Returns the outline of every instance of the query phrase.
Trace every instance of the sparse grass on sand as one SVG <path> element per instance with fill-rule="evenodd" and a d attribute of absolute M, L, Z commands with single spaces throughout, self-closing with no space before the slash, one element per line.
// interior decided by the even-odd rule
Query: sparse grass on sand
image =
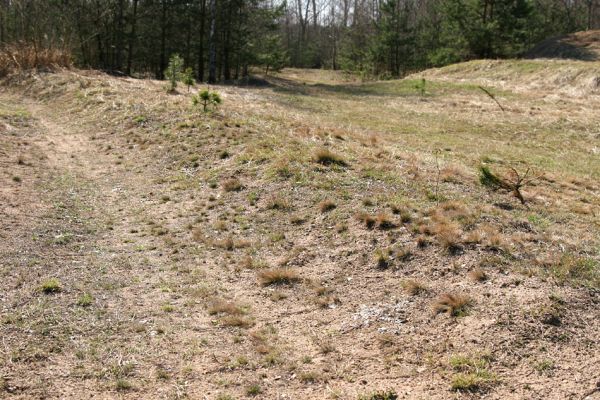
<path fill-rule="evenodd" d="M 113 77 L 90 71 L 70 71 L 9 80 L 0 92 L 0 274 L 2 278 L 0 396 L 87 398 L 292 398 L 397 399 L 410 387 L 409 397 L 440 399 L 465 395 L 507 399 L 584 397 L 595 389 L 599 323 L 596 294 L 600 286 L 600 164 L 597 141 L 600 101 L 589 78 L 597 75 L 598 63 L 505 60 L 473 62 L 432 70 L 401 80 L 366 82 L 343 72 L 287 69 L 270 75 L 260 87 L 210 86 L 222 95 L 223 104 L 212 113 L 197 113 L 187 93 L 164 94 L 163 82 Z M 521 189 L 525 205 L 506 189 L 482 184 L 478 178 L 482 166 L 502 177 L 531 168 L 535 178 Z M 504 111 L 479 87 L 484 86 L 503 105 Z"/>

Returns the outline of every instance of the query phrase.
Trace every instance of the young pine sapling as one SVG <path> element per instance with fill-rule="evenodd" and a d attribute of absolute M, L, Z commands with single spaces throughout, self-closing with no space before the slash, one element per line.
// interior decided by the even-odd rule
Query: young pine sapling
<path fill-rule="evenodd" d="M 185 70 L 182 74 L 182 81 L 186 86 L 187 84 L 188 92 L 190 91 L 190 87 L 195 85 L 195 80 L 193 76 L 193 68 L 189 67 L 185 69 Z"/>
<path fill-rule="evenodd" d="M 182 70 L 184 62 L 182 58 L 177 54 L 173 54 L 170 59 L 168 66 L 164 74 L 169 81 L 168 91 L 173 93 L 176 89 L 178 80 L 181 80 L 182 74 Z"/>
<path fill-rule="evenodd" d="M 208 111 L 210 107 L 216 108 L 220 104 L 223 102 L 218 92 L 212 91 L 207 89 L 200 91 L 197 95 L 193 96 L 192 101 L 194 106 L 197 106 L 198 104 L 202 104 L 204 113 Z"/>
<path fill-rule="evenodd" d="M 415 84 L 415 89 L 418 90 L 421 97 L 424 97 L 426 93 L 426 79 L 422 78 L 419 82 Z"/>

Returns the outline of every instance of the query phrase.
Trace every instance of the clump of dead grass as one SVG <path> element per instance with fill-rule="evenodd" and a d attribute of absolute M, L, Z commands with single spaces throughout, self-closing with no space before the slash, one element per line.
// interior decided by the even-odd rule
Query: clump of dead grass
<path fill-rule="evenodd" d="M 240 306 L 234 302 L 228 301 L 221 299 L 219 299 L 214 301 L 209 305 L 208 309 L 208 313 L 211 315 L 223 314 L 232 315 L 242 315 L 246 313 L 244 309 Z"/>
<path fill-rule="evenodd" d="M 231 251 L 237 248 L 239 249 L 246 248 L 251 246 L 251 242 L 247 240 L 243 239 L 234 239 L 233 236 L 227 236 L 227 237 L 220 239 L 213 240 L 212 243 L 214 246 L 228 251 Z"/>
<path fill-rule="evenodd" d="M 278 196 L 273 196 L 267 201 L 266 208 L 272 210 L 276 210 L 283 211 L 291 209 L 291 205 L 289 201 L 286 199 L 282 197 Z"/>
<path fill-rule="evenodd" d="M 272 285 L 291 285 L 301 281 L 301 278 L 296 270 L 291 268 L 273 268 L 261 271 L 260 271 L 258 275 L 260 283 L 265 286 Z"/>
<path fill-rule="evenodd" d="M 376 264 L 379 269 L 386 269 L 390 266 L 392 253 L 390 249 L 379 249 L 375 251 L 375 260 Z"/>
<path fill-rule="evenodd" d="M 385 213 L 378 213 L 376 217 L 376 223 L 378 228 L 382 230 L 387 230 L 395 228 L 397 226 L 393 221 L 390 215 L 389 215 Z"/>
<path fill-rule="evenodd" d="M 446 313 L 453 317 L 460 317 L 466 315 L 473 302 L 471 298 L 465 295 L 449 293 L 443 293 L 435 302 L 433 308 L 436 313 Z"/>
<path fill-rule="evenodd" d="M 458 225 L 454 223 L 448 222 L 441 222 L 436 224 L 433 230 L 440 245 L 445 249 L 451 254 L 455 254 L 460 252 L 462 248 L 461 243 L 462 232 Z"/>
<path fill-rule="evenodd" d="M 428 290 L 427 286 L 421 282 L 413 279 L 409 279 L 402 282 L 401 285 L 405 292 L 410 295 L 413 296 L 421 294 L 427 292 Z"/>
<path fill-rule="evenodd" d="M 365 225 L 368 229 L 372 229 L 374 228 L 377 221 L 375 217 L 372 215 L 366 212 L 360 212 L 355 215 L 356 220 Z"/>
<path fill-rule="evenodd" d="M 328 166 L 332 165 L 343 166 L 347 166 L 347 162 L 340 156 L 332 152 L 326 148 L 320 148 L 315 152 L 314 157 L 314 161 L 320 164 Z"/>
<path fill-rule="evenodd" d="M 458 184 L 465 182 L 468 178 L 466 171 L 461 167 L 457 165 L 447 165 L 442 169 L 440 174 L 440 178 L 442 182 Z"/>
<path fill-rule="evenodd" d="M 481 282 L 485 281 L 489 278 L 488 277 L 484 270 L 480 267 L 476 267 L 468 273 L 468 278 L 475 282 Z"/>
<path fill-rule="evenodd" d="M 324 199 L 326 200 L 321 201 L 318 206 L 320 211 L 323 213 L 330 211 L 336 208 L 336 203 L 329 199 Z"/>
<path fill-rule="evenodd" d="M 381 212 L 376 215 L 373 215 L 363 211 L 355 214 L 355 219 L 361 223 L 365 225 L 366 228 L 371 229 L 375 227 L 381 230 L 389 230 L 397 227 L 397 225 L 389 214 Z"/>
<path fill-rule="evenodd" d="M 230 192 L 239 191 L 243 189 L 243 186 L 239 179 L 235 178 L 231 178 L 226 180 L 222 182 L 222 187 L 225 192 Z"/>
<path fill-rule="evenodd" d="M 194 228 L 192 232 L 192 238 L 195 242 L 202 243 L 205 241 L 205 237 L 203 231 L 199 228 Z"/>
<path fill-rule="evenodd" d="M 234 302 L 221 299 L 213 300 L 208 307 L 208 313 L 211 315 L 221 316 L 217 321 L 223 326 L 246 328 L 251 327 L 254 323 L 252 319 L 246 316 L 247 310 Z"/>
<path fill-rule="evenodd" d="M 224 326 L 244 328 L 248 328 L 253 326 L 254 324 L 253 320 L 247 317 L 238 315 L 227 315 L 219 319 L 220 324 Z"/>

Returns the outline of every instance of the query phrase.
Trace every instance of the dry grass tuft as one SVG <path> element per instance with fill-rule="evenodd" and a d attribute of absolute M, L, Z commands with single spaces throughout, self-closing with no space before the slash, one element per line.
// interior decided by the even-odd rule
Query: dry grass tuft
<path fill-rule="evenodd" d="M 381 348 L 389 348 L 387 349 L 394 347 L 398 345 L 398 337 L 395 335 L 391 333 L 383 333 L 377 337 L 377 340 Z"/>
<path fill-rule="evenodd" d="M 251 327 L 255 324 L 250 318 L 238 315 L 228 315 L 223 317 L 218 321 L 224 326 L 247 328 Z"/>
<path fill-rule="evenodd" d="M 469 308 L 472 304 L 472 299 L 468 296 L 457 294 L 445 293 L 440 296 L 436 301 L 433 308 L 436 313 L 446 313 L 454 317 L 458 317 L 465 316 L 467 313 Z"/>
<path fill-rule="evenodd" d="M 321 201 L 318 206 L 320 211 L 323 213 L 330 211 L 336 208 L 337 207 L 335 203 L 331 200 L 330 199 L 326 199 L 326 200 Z"/>
<path fill-rule="evenodd" d="M 215 301 L 209 306 L 208 311 L 210 315 L 222 314 L 233 315 L 241 315 L 245 314 L 245 310 L 234 302 L 227 301 L 220 299 Z"/>
<path fill-rule="evenodd" d="M 321 148 L 316 151 L 314 155 L 314 159 L 317 163 L 328 166 L 331 165 L 346 166 L 347 164 L 342 157 L 332 152 L 326 148 Z"/>
<path fill-rule="evenodd" d="M 379 229 L 383 230 L 387 230 L 395 228 L 396 226 L 391 217 L 387 214 L 383 213 L 379 213 L 376 217 L 376 222 Z"/>
<path fill-rule="evenodd" d="M 306 216 L 298 214 L 297 214 L 290 216 L 290 223 L 292 223 L 294 225 L 300 225 L 304 224 L 307 220 Z"/>
<path fill-rule="evenodd" d="M 213 243 L 215 246 L 226 250 L 231 251 L 235 248 L 235 243 L 232 237 L 230 236 L 220 240 L 215 240 Z"/>
<path fill-rule="evenodd" d="M 430 243 L 427 237 L 423 235 L 419 235 L 416 240 L 416 244 L 418 248 L 422 249 L 427 247 Z"/>
<path fill-rule="evenodd" d="M 410 279 L 402 282 L 401 285 L 405 292 L 410 295 L 413 296 L 421 294 L 427 292 L 428 290 L 427 286 L 421 282 L 420 282 L 416 280 Z"/>
<path fill-rule="evenodd" d="M 391 250 L 387 249 L 383 250 L 379 249 L 375 252 L 375 258 L 376 264 L 379 269 L 387 269 L 390 265 Z"/>
<path fill-rule="evenodd" d="M 312 284 L 314 291 L 315 289 L 316 296 L 313 301 L 320 307 L 323 308 L 327 308 L 332 307 L 340 303 L 339 298 L 332 293 L 333 291 L 332 289 L 318 282 L 313 282 Z"/>
<path fill-rule="evenodd" d="M 485 233 L 483 230 L 479 229 L 474 229 L 476 230 L 469 231 L 466 235 L 464 239 L 464 242 L 468 244 L 477 244 L 481 243 L 484 239 L 485 237 Z"/>
<path fill-rule="evenodd" d="M 363 224 L 369 229 L 373 229 L 375 227 L 377 220 L 374 216 L 368 213 L 364 212 L 360 212 L 355 215 L 356 219 Z"/>
<path fill-rule="evenodd" d="M 507 245 L 505 237 L 499 232 L 498 232 L 491 234 L 488 238 L 488 245 L 490 249 L 497 250 L 501 250 L 507 248 Z"/>
<path fill-rule="evenodd" d="M 476 282 L 482 282 L 487 280 L 488 278 L 487 274 L 485 272 L 482 268 L 478 267 L 476 267 L 468 273 L 468 277 L 473 281 Z"/>
<path fill-rule="evenodd" d="M 226 179 L 222 184 L 222 187 L 225 192 L 230 192 L 239 191 L 243 189 L 243 186 L 240 181 L 236 178 Z"/>
<path fill-rule="evenodd" d="M 463 168 L 457 165 L 448 165 L 442 169 L 440 177 L 443 182 L 451 183 L 460 184 L 467 181 L 468 177 L 466 173 Z"/>
<path fill-rule="evenodd" d="M 445 249 L 451 254 L 456 254 L 462 250 L 461 243 L 462 232 L 458 225 L 455 223 L 443 221 L 444 222 L 439 222 L 434 226 L 432 230 L 436 237 L 440 245 Z"/>
<path fill-rule="evenodd" d="M 259 272 L 258 276 L 260 281 L 262 285 L 266 286 L 271 285 L 291 285 L 302 280 L 296 270 L 289 268 L 273 268 Z"/>
<path fill-rule="evenodd" d="M 266 208 L 272 210 L 278 210 L 282 211 L 291 209 L 291 206 L 288 200 L 282 197 L 278 196 L 272 196 L 268 201 L 266 205 Z"/>

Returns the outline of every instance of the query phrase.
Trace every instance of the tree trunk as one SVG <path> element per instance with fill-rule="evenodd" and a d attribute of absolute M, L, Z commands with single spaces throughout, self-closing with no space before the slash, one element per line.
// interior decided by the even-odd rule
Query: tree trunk
<path fill-rule="evenodd" d="M 216 82 L 216 69 L 217 57 L 216 50 L 217 46 L 216 29 L 216 0 L 209 0 L 210 16 L 209 46 L 209 73 L 208 82 L 212 84 Z"/>
<path fill-rule="evenodd" d="M 204 82 L 204 37 L 205 31 L 206 9 L 206 0 L 201 0 L 200 15 L 200 27 L 198 47 L 198 61 L 197 78 L 199 82 Z"/>
<path fill-rule="evenodd" d="M 119 0 L 117 14 L 115 24 L 115 53 L 113 69 L 119 71 L 122 69 L 122 55 L 124 43 L 124 26 L 123 22 L 124 14 L 124 0 Z"/>
<path fill-rule="evenodd" d="M 164 72 L 167 66 L 166 61 L 166 44 L 167 22 L 167 0 L 162 0 L 161 25 L 161 32 L 160 55 L 160 60 L 159 71 L 157 71 L 157 79 L 164 79 Z"/>
<path fill-rule="evenodd" d="M 223 51 L 223 76 L 225 81 L 231 81 L 230 60 L 230 53 L 231 27 L 232 11 L 233 7 L 231 1 L 229 1 L 227 7 L 227 13 L 225 31 L 225 37 Z"/>
<path fill-rule="evenodd" d="M 6 39 L 6 21 L 8 20 L 7 16 L 8 12 L 8 4 L 3 0 L 0 4 L 0 44 L 1 44 L 5 43 Z"/>
<path fill-rule="evenodd" d="M 133 9 L 131 19 L 131 28 L 129 36 L 127 63 L 126 74 L 130 77 L 132 72 L 133 51 L 136 38 L 137 12 L 138 0 L 133 0 Z"/>
<path fill-rule="evenodd" d="M 186 67 L 189 67 L 191 63 L 191 45 L 192 29 L 192 25 L 191 14 L 187 8 L 185 12 L 186 14 L 186 38 L 185 53 L 184 62 Z"/>

